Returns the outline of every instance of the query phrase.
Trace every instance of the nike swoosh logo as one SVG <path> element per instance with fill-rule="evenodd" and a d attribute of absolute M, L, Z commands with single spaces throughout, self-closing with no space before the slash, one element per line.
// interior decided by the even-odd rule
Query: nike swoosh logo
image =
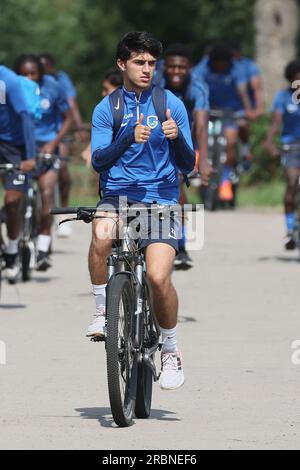
<path fill-rule="evenodd" d="M 14 181 L 13 179 L 13 184 L 15 185 L 19 185 L 24 184 L 24 181 L 20 181 L 15 179 Z"/>
<path fill-rule="evenodd" d="M 116 109 L 114 110 L 119 110 L 120 106 L 120 99 L 118 98 L 117 106 L 113 107 Z"/>

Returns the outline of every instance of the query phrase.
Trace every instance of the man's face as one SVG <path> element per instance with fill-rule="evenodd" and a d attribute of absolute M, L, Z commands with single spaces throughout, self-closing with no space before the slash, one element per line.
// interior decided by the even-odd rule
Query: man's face
<path fill-rule="evenodd" d="M 108 80 L 104 80 L 102 84 L 102 97 L 103 97 L 110 95 L 115 89 L 116 91 L 117 86 L 111 84 Z"/>
<path fill-rule="evenodd" d="M 185 57 L 179 56 L 168 56 L 165 61 L 165 72 L 167 76 L 168 81 L 172 88 L 177 89 L 181 89 L 186 79 L 189 74 L 191 69 L 191 65 L 189 60 Z"/>
<path fill-rule="evenodd" d="M 26 62 L 22 64 L 20 68 L 20 74 L 24 76 L 33 81 L 39 82 L 40 77 L 39 69 L 36 63 L 30 62 Z"/>
<path fill-rule="evenodd" d="M 146 52 L 142 53 L 136 53 L 132 52 L 130 57 L 127 61 L 123 61 L 120 59 L 116 62 L 123 73 L 124 79 L 124 83 L 126 87 L 133 87 L 140 90 L 145 90 L 150 87 L 153 76 L 155 69 L 156 62 L 156 58 L 150 54 Z"/>
<path fill-rule="evenodd" d="M 51 62 L 46 59 L 42 57 L 41 56 L 40 62 L 42 63 L 43 69 L 45 74 L 47 74 L 51 75 L 55 73 L 55 68 Z"/>
<path fill-rule="evenodd" d="M 229 61 L 225 59 L 224 60 L 218 59 L 213 62 L 212 67 L 213 71 L 218 74 L 222 74 L 227 72 L 230 67 L 230 61 Z"/>

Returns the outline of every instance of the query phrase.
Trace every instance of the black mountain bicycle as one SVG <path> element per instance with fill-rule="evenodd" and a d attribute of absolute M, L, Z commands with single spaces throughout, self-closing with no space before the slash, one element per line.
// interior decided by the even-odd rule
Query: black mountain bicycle
<path fill-rule="evenodd" d="M 148 418 L 150 414 L 152 397 L 152 382 L 158 380 L 158 375 L 155 364 L 155 353 L 160 347 L 159 337 L 160 331 L 152 306 L 151 293 L 147 278 L 144 254 L 140 246 L 140 240 L 136 238 L 136 232 L 131 222 L 136 222 L 138 215 L 147 215 L 151 210 L 151 217 L 155 214 L 161 218 L 170 213 L 170 206 L 155 205 L 150 208 L 135 205 L 133 210 L 127 206 L 115 210 L 122 227 L 122 238 L 114 244 L 112 254 L 107 258 L 108 272 L 108 282 L 106 294 L 106 324 L 107 330 L 105 339 L 107 362 L 107 373 L 109 397 L 113 418 L 118 426 L 123 427 L 132 425 L 134 413 L 137 418 Z M 96 215 L 104 209 L 93 207 L 53 209 L 51 214 L 76 214 L 76 218 L 64 220 L 82 220 L 87 223 L 98 218 L 108 218 L 108 215 Z M 98 338 L 92 338 L 96 341 L 103 340 Z M 192 209 L 198 210 L 195 204 Z"/>

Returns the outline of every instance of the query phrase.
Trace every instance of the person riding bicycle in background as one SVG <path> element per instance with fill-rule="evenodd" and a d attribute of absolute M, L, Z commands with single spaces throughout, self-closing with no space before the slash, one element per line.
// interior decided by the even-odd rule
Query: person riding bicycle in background
<path fill-rule="evenodd" d="M 187 113 L 181 100 L 167 90 L 163 92 L 167 102 L 165 121 L 161 124 L 155 110 L 152 96 L 153 90 L 152 83 L 156 62 L 162 51 L 161 43 L 146 32 L 130 32 L 125 35 L 117 46 L 117 64 L 123 75 L 124 85 L 121 91 L 124 102 L 124 113 L 120 128 L 114 138 L 114 122 L 109 97 L 104 98 L 94 109 L 92 124 L 92 163 L 94 168 L 100 175 L 103 198 L 101 203 L 109 203 L 114 206 L 119 206 L 119 196 L 126 196 L 130 202 L 141 202 L 150 206 L 154 202 L 166 205 L 177 204 L 179 196 L 178 167 L 186 168 L 188 172 L 194 168 L 195 160 Z M 147 238 L 142 240 L 142 246 L 145 250 L 147 273 L 153 296 L 153 306 L 162 332 L 162 372 L 160 378 L 160 387 L 167 389 L 179 388 L 184 382 L 181 355 L 177 347 L 176 331 L 178 304 L 177 294 L 171 280 L 173 264 L 178 245 L 177 223 L 172 219 L 168 238 L 164 238 L 160 230 L 155 239 Z M 94 220 L 92 238 L 89 255 L 89 268 L 96 304 L 96 318 L 88 329 L 87 336 L 105 335 L 105 306 L 107 275 L 106 258 L 111 253 L 112 243 L 111 236 L 101 237 L 100 233 L 109 233 L 115 225 L 111 219 Z M 120 99 L 115 107 L 119 109 Z"/>
<path fill-rule="evenodd" d="M 207 185 L 210 176 L 212 172 L 212 168 L 208 161 L 208 130 L 207 132 L 209 106 L 208 91 L 207 85 L 201 80 L 194 81 L 191 74 L 192 64 L 191 52 L 189 48 L 182 44 L 172 44 L 166 50 L 164 54 L 164 74 L 157 73 L 154 79 L 155 84 L 171 91 L 176 96 L 183 101 L 187 111 L 194 141 L 194 146 L 199 152 L 200 156 L 198 164 L 202 180 L 202 184 Z M 175 261 L 175 265 L 188 264 L 192 261 L 186 250 L 186 240 L 184 226 L 183 222 L 182 238 L 179 241 L 179 251 Z M 180 204 L 183 205 L 187 202 L 185 192 L 184 183 L 181 179 L 180 190 Z"/>
<path fill-rule="evenodd" d="M 112 69 L 105 73 L 102 84 L 101 96 L 104 97 L 111 94 L 112 92 L 123 84 L 123 78 L 120 70 L 116 69 Z M 89 166 L 91 162 L 91 146 L 90 142 L 86 148 L 85 148 L 81 154 L 81 158 L 85 161 L 86 165 Z"/>
<path fill-rule="evenodd" d="M 75 135 L 78 140 L 83 142 L 87 138 L 77 99 L 77 93 L 74 85 L 68 74 L 64 71 L 56 69 L 56 61 L 52 54 L 44 53 L 39 56 L 43 69 L 44 74 L 50 75 L 55 78 L 55 79 L 64 91 L 72 114 L 72 125 L 76 131 Z M 71 177 L 69 172 L 67 159 L 70 155 L 70 138 L 66 135 L 59 145 L 59 153 L 62 158 L 61 163 L 61 167 L 59 171 L 59 188 L 61 204 L 62 207 L 67 207 L 69 203 L 70 192 L 71 188 Z M 70 224 L 60 224 L 57 229 L 57 235 L 63 237 L 67 237 L 71 235 L 72 229 Z M 61 127 L 63 122 L 61 118 L 59 117 L 58 123 Z"/>
<path fill-rule="evenodd" d="M 72 119 L 71 112 L 64 91 L 52 76 L 44 75 L 42 67 L 38 57 L 33 55 L 23 55 L 18 58 L 15 69 L 18 74 L 25 76 L 39 85 L 40 93 L 41 119 L 35 123 L 35 137 L 37 154 L 58 154 L 58 148 L 62 139 L 67 133 L 71 127 Z M 37 270 L 45 271 L 50 267 L 49 256 L 49 250 L 51 242 L 51 228 L 53 221 L 53 217 L 49 213 L 50 209 L 54 206 L 54 200 L 55 188 L 58 178 L 58 174 L 60 167 L 60 162 L 58 159 L 54 161 L 52 159 L 49 164 L 44 162 L 37 167 L 39 188 L 42 202 L 42 208 L 41 217 L 37 242 Z M 62 116 L 63 124 L 58 128 L 58 116 Z"/>
<path fill-rule="evenodd" d="M 284 200 L 285 215 L 287 234 L 285 241 L 285 249 L 291 250 L 296 248 L 295 230 L 296 228 L 296 215 L 295 213 L 297 192 L 299 183 L 300 167 L 300 105 L 293 96 L 296 89 L 292 87 L 292 83 L 296 80 L 300 80 L 300 60 L 293 60 L 285 67 L 285 77 L 290 84 L 288 88 L 280 91 L 275 95 L 272 106 L 272 122 L 268 132 L 264 147 L 272 157 L 276 157 L 280 155 L 280 151 L 274 142 L 275 138 L 281 130 L 281 144 L 298 145 L 298 148 L 291 152 L 283 153 L 282 160 L 282 164 L 286 180 L 286 190 Z"/>
<path fill-rule="evenodd" d="M 233 59 L 245 70 L 248 86 L 248 91 L 252 109 L 253 111 L 252 120 L 255 120 L 263 114 L 264 110 L 264 103 L 261 71 L 253 59 L 243 56 L 239 45 L 235 44 L 230 46 Z M 251 167 L 252 155 L 249 144 L 250 132 L 249 124 L 247 123 L 239 129 L 239 136 L 242 143 L 241 149 L 241 153 L 243 160 L 243 165 L 246 171 Z"/>
<path fill-rule="evenodd" d="M 232 59 L 231 50 L 226 46 L 220 45 L 213 48 L 208 56 L 198 63 L 193 69 L 192 73 L 195 80 L 203 80 L 207 83 L 209 90 L 209 100 L 211 108 L 231 112 L 238 112 L 253 120 L 255 115 L 252 109 L 247 87 L 248 83 L 244 68 Z M 235 149 L 238 139 L 239 130 L 235 121 L 229 118 L 225 124 L 224 135 L 227 142 L 227 160 L 219 190 L 219 194 L 220 200 L 227 201 L 233 200 L 233 193 L 230 175 L 236 163 Z M 245 118 L 239 120 L 239 127 L 243 127 L 247 125 Z"/>
<path fill-rule="evenodd" d="M 34 134 L 34 126 L 22 88 L 17 76 L 13 71 L 0 64 L 0 163 L 7 163 L 20 164 L 21 171 L 30 172 L 35 166 L 35 160 L 36 154 Z M 17 278 L 20 268 L 18 261 L 18 248 L 21 225 L 21 204 L 26 188 L 26 179 L 25 175 L 21 173 L 7 175 L 4 180 L 4 186 L 5 190 L 4 199 L 8 240 L 5 249 L 5 263 L 6 273 L 8 280 L 13 281 Z"/>

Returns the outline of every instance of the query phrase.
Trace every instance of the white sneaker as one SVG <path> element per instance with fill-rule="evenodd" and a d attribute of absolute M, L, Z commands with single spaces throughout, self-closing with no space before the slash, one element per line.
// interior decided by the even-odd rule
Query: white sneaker
<path fill-rule="evenodd" d="M 165 390 L 169 390 L 176 389 L 183 385 L 184 381 L 184 375 L 182 365 L 182 354 L 178 351 L 174 353 L 165 352 L 167 353 L 162 353 L 161 358 L 161 374 L 159 380 L 159 384 L 161 388 Z"/>
<path fill-rule="evenodd" d="M 101 312 L 101 313 L 95 315 L 95 317 L 91 324 L 89 326 L 87 330 L 86 336 L 89 337 L 93 337 L 97 336 L 98 337 L 102 337 L 106 335 L 106 323 L 105 312 Z"/>
<path fill-rule="evenodd" d="M 60 238 L 67 238 L 71 236 L 72 232 L 72 228 L 70 224 L 70 222 L 65 222 L 57 227 L 57 236 Z"/>
<path fill-rule="evenodd" d="M 15 283 L 17 280 L 21 270 L 19 259 L 17 254 L 12 255 L 10 254 L 4 254 L 5 262 L 5 272 L 7 280 L 11 283 Z"/>

